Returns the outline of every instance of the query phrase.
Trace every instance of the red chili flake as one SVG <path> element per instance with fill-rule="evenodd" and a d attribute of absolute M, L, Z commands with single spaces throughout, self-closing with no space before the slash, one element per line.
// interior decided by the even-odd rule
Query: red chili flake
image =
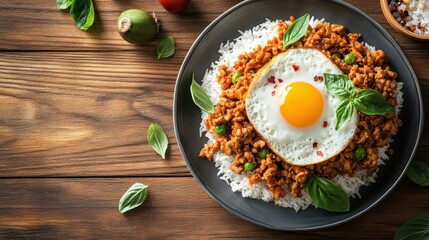
<path fill-rule="evenodd" d="M 292 66 L 294 70 L 294 71 L 298 71 L 300 67 L 298 66 L 300 65 L 292 64 Z"/>
<path fill-rule="evenodd" d="M 328 122 L 326 121 L 324 121 L 323 124 L 323 128 L 326 128 L 328 126 Z"/>
<path fill-rule="evenodd" d="M 314 81 L 317 82 L 319 81 L 320 82 L 324 81 L 323 80 L 323 76 L 314 76 Z"/>
<path fill-rule="evenodd" d="M 313 144 L 313 148 L 317 148 L 318 144 L 319 143 L 315 142 Z"/>
<path fill-rule="evenodd" d="M 321 156 L 323 156 L 323 152 L 321 151 L 316 151 L 317 156 L 323 157 Z"/>
<path fill-rule="evenodd" d="M 278 84 L 275 84 L 274 87 L 275 90 L 278 86 Z"/>
<path fill-rule="evenodd" d="M 266 80 L 270 83 L 274 84 L 275 82 L 275 77 L 273 76 L 270 77 Z"/>
<path fill-rule="evenodd" d="M 275 95 L 275 91 L 272 91 L 271 95 L 272 94 L 273 97 Z"/>
<path fill-rule="evenodd" d="M 282 79 L 278 79 L 279 83 L 282 83 L 284 81 Z"/>

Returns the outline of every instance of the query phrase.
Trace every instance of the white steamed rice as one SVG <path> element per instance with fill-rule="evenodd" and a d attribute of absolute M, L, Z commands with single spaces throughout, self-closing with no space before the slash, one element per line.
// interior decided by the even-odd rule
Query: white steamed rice
<path fill-rule="evenodd" d="M 202 80 L 202 86 L 211 98 L 212 102 L 217 103 L 221 92 L 221 87 L 216 80 L 217 72 L 220 65 L 225 65 L 229 67 L 233 67 L 234 63 L 240 54 L 251 51 L 259 45 L 264 46 L 269 39 L 274 38 L 277 34 L 277 21 L 271 21 L 267 19 L 265 22 L 258 25 L 251 29 L 244 31 L 238 31 L 241 35 L 233 41 L 220 44 L 219 52 L 220 56 L 218 60 L 210 65 L 210 69 L 207 69 Z M 246 173 L 238 174 L 231 171 L 230 167 L 234 159 L 234 156 L 229 156 L 219 150 L 214 154 L 213 159 L 215 166 L 219 169 L 218 176 L 230 185 L 233 192 L 240 191 L 242 196 L 256 199 L 260 199 L 267 202 L 273 201 L 277 205 L 288 208 L 292 208 L 296 211 L 301 209 L 305 209 L 313 203 L 306 189 L 302 189 L 302 198 L 293 197 L 288 191 L 285 197 L 279 200 L 274 200 L 274 196 L 272 192 L 267 189 L 264 182 L 260 182 L 256 184 L 250 185 Z M 351 177 L 347 175 L 336 176 L 333 181 L 346 191 L 349 196 L 353 197 L 357 196 L 360 197 L 359 188 L 363 185 L 368 185 L 376 180 L 377 172 L 370 176 L 366 175 L 366 170 L 361 170 L 356 173 L 355 177 Z M 204 121 L 208 116 L 207 112 L 202 111 L 202 119 L 200 129 L 202 135 L 205 131 L 205 136 L 209 139 L 208 143 L 214 143 L 214 135 L 206 131 Z M 401 89 L 403 84 L 398 82 L 397 93 L 398 106 L 395 109 L 398 115 L 403 102 Z M 378 165 L 384 164 L 388 157 L 385 153 L 389 146 L 379 148 L 379 156 Z M 311 16 L 310 25 L 313 27 L 319 23 L 324 21 L 324 19 L 318 20 Z M 376 49 L 365 42 L 365 46 L 373 51 Z M 283 189 L 288 189 L 286 185 Z"/>

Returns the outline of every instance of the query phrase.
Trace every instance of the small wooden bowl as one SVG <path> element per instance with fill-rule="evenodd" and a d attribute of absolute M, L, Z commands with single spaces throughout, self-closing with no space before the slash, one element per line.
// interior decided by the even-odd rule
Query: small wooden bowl
<path fill-rule="evenodd" d="M 422 40 L 429 40 L 429 34 L 424 34 L 426 35 L 415 33 L 405 28 L 400 24 L 396 21 L 396 20 L 392 15 L 389 8 L 387 0 L 380 0 L 380 3 L 383 14 L 390 25 L 394 28 L 399 32 L 408 36 L 415 39 Z"/>

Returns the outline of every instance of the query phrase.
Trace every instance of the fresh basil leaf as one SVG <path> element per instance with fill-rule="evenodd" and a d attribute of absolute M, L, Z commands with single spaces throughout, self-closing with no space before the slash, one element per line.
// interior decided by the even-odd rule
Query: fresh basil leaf
<path fill-rule="evenodd" d="M 168 145 L 168 140 L 166 135 L 162 128 L 157 124 L 151 124 L 148 129 L 147 135 L 147 139 L 150 146 L 164 159 L 165 159 L 165 155 Z"/>
<path fill-rule="evenodd" d="M 429 186 L 429 166 L 424 163 L 424 162 L 416 160 L 413 160 L 406 174 L 413 182 L 421 186 Z"/>
<path fill-rule="evenodd" d="M 327 89 L 330 94 L 341 99 L 353 98 L 355 94 L 355 87 L 352 80 L 345 75 L 341 74 L 334 74 L 324 73 L 324 83 Z"/>
<path fill-rule="evenodd" d="M 57 0 L 57 5 L 58 9 L 62 9 L 63 10 L 69 8 L 73 1 L 74 0 Z"/>
<path fill-rule="evenodd" d="M 148 196 L 148 186 L 142 183 L 134 183 L 125 193 L 121 198 L 119 202 L 119 212 L 124 213 L 137 207 L 144 203 Z"/>
<path fill-rule="evenodd" d="M 204 111 L 210 113 L 214 113 L 214 105 L 210 99 L 208 95 L 201 86 L 195 80 L 193 74 L 192 82 L 190 88 L 192 98 L 195 104 Z"/>
<path fill-rule="evenodd" d="M 345 212 L 349 210 L 350 206 L 349 199 L 347 193 L 341 188 L 328 179 L 316 176 L 314 173 L 307 181 L 307 189 L 310 196 L 312 200 L 316 207 L 324 209 L 328 211 L 335 212 Z"/>
<path fill-rule="evenodd" d="M 76 25 L 82 30 L 88 30 L 92 25 L 94 21 L 95 17 L 95 15 L 94 8 L 92 0 L 74 0 L 72 4 L 71 3 L 70 13 L 73 18 Z"/>
<path fill-rule="evenodd" d="M 294 21 L 288 28 L 286 32 L 284 33 L 283 38 L 283 49 L 284 49 L 288 46 L 296 42 L 302 38 L 306 33 L 308 29 L 309 19 L 310 18 L 308 13 L 307 13 Z"/>
<path fill-rule="evenodd" d="M 371 89 L 363 89 L 357 93 L 355 98 L 353 99 L 353 103 L 356 108 L 361 112 L 367 115 L 382 115 L 393 112 L 394 109 L 378 91 Z"/>
<path fill-rule="evenodd" d="M 429 239 L 429 214 L 424 214 L 426 215 L 420 215 L 412 218 L 408 220 L 398 229 L 397 230 L 393 238 L 393 240 L 425 240 Z"/>
<path fill-rule="evenodd" d="M 163 58 L 167 58 L 173 56 L 173 55 L 175 52 L 175 41 L 173 37 L 169 36 L 164 38 L 157 44 L 156 49 L 158 59 Z"/>
<path fill-rule="evenodd" d="M 338 130 L 342 124 L 349 120 L 352 116 L 353 116 L 355 107 L 354 109 L 353 103 L 351 100 L 345 99 L 337 106 L 336 111 L 336 124 L 335 129 Z"/>

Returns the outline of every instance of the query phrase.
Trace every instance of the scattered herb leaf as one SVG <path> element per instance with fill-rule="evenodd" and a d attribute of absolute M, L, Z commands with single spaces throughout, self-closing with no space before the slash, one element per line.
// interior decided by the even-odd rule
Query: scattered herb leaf
<path fill-rule="evenodd" d="M 407 176 L 415 183 L 421 186 L 429 186 L 429 166 L 424 163 L 424 162 L 417 160 L 413 160 L 408 170 L 407 171 Z"/>
<path fill-rule="evenodd" d="M 208 113 L 214 113 L 214 105 L 210 99 L 210 98 L 203 88 L 195 81 L 194 75 L 193 74 L 192 81 L 190 88 L 192 98 L 195 104 L 204 111 Z"/>
<path fill-rule="evenodd" d="M 157 44 L 156 49 L 158 59 L 163 58 L 167 58 L 173 56 L 175 52 L 175 41 L 173 37 L 169 36 L 164 38 Z"/>
<path fill-rule="evenodd" d="M 355 98 L 353 100 L 354 106 L 361 112 L 367 115 L 382 115 L 393 112 L 394 109 L 378 91 L 371 89 L 363 89 L 357 93 Z"/>
<path fill-rule="evenodd" d="M 74 0 L 57 0 L 57 5 L 58 9 L 60 9 L 64 10 L 68 8 L 69 8 L 73 1 Z"/>
<path fill-rule="evenodd" d="M 148 196 L 148 186 L 142 183 L 134 183 L 124 194 L 121 198 L 119 202 L 119 212 L 124 213 L 137 207 L 144 203 Z"/>
<path fill-rule="evenodd" d="M 323 74 L 324 78 L 324 83 L 329 93 L 336 97 L 337 97 L 343 100 L 346 99 L 355 94 L 355 87 L 352 81 L 345 75 L 341 75 L 325 73 Z"/>
<path fill-rule="evenodd" d="M 347 99 L 345 99 L 337 106 L 336 111 L 336 120 L 337 118 L 335 129 L 338 130 L 341 125 L 353 116 L 354 111 L 353 102 Z"/>
<path fill-rule="evenodd" d="M 71 3 L 70 13 L 73 18 L 76 25 L 82 30 L 88 30 L 92 25 L 94 21 L 95 17 L 95 15 L 94 8 L 92 0 L 74 0 L 72 4 Z"/>
<path fill-rule="evenodd" d="M 309 14 L 307 13 L 294 21 L 288 28 L 286 32 L 284 33 L 283 38 L 283 50 L 288 46 L 296 42 L 302 38 L 306 33 L 308 29 L 309 18 Z"/>
<path fill-rule="evenodd" d="M 166 135 L 162 128 L 157 124 L 151 124 L 148 129 L 147 135 L 147 139 L 150 146 L 164 159 L 165 159 L 165 155 L 168 145 L 168 140 Z"/>
<path fill-rule="evenodd" d="M 427 215 L 420 215 L 412 218 L 406 221 L 396 232 L 393 238 L 393 240 L 425 240 L 429 239 L 429 215 L 425 214 Z"/>
<path fill-rule="evenodd" d="M 346 192 L 341 188 L 328 179 L 316 176 L 314 173 L 306 182 L 308 192 L 312 200 L 316 207 L 324 209 L 328 211 L 335 212 L 344 212 L 349 211 L 350 205 L 348 196 Z"/>

